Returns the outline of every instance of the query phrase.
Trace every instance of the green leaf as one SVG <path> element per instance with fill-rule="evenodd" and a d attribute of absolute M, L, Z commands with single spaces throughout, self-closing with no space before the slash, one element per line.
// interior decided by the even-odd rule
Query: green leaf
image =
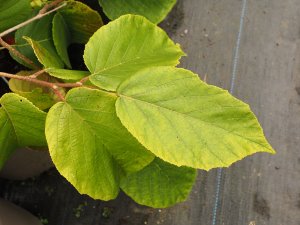
<path fill-rule="evenodd" d="M 0 158 L 0 170 L 4 165 L 6 161 L 17 147 L 16 133 L 13 133 L 13 127 L 11 123 L 9 122 L 9 118 L 4 109 L 1 106 L 0 111 L 0 142 L 0 153 L 1 151 Z"/>
<path fill-rule="evenodd" d="M 62 69 L 53 68 L 49 68 L 45 70 L 48 73 L 52 76 L 58 78 L 66 80 L 80 80 L 85 77 L 89 75 L 90 73 L 87 71 L 70 70 Z"/>
<path fill-rule="evenodd" d="M 115 90 L 121 82 L 139 70 L 152 66 L 167 65 L 174 66 L 178 64 L 180 57 L 184 55 L 179 46 L 174 44 L 164 31 L 143 17 L 131 15 L 126 15 L 100 28 L 91 38 L 87 44 L 85 49 L 84 56 L 85 63 L 91 73 L 90 81 L 97 86 L 107 90 Z"/>
<path fill-rule="evenodd" d="M 0 0 L 0 32 L 4 31 L 22 22 L 27 19 L 31 12 L 30 0 L 25 0 L 19 1 L 21 0 Z"/>
<path fill-rule="evenodd" d="M 71 35 L 69 31 L 68 27 L 63 17 L 60 13 L 56 13 L 56 14 L 53 19 L 52 33 L 53 37 L 53 41 L 58 54 L 61 58 L 68 68 L 71 68 L 71 64 L 69 58 L 67 49 L 71 41 Z"/>
<path fill-rule="evenodd" d="M 148 1 L 142 0 L 99 0 L 100 5 L 102 6 L 103 10 L 108 17 L 112 20 L 116 19 L 120 16 L 127 14 L 134 14 L 141 15 L 145 17 L 154 23 L 158 23 L 162 21 L 172 9 L 176 2 L 176 0 L 146 0 Z"/>
<path fill-rule="evenodd" d="M 29 82 L 21 80 L 15 79 L 10 79 L 9 82 L 9 87 L 13 92 L 18 94 L 26 98 L 27 99 L 40 109 L 43 110 L 50 108 L 55 102 L 50 93 L 48 88 L 42 89 L 39 85 Z M 18 75 L 28 76 L 34 72 L 28 71 L 22 71 L 17 74 Z M 39 79 L 43 77 L 41 76 L 43 75 L 39 76 Z"/>
<path fill-rule="evenodd" d="M 142 170 L 130 175 L 126 178 L 122 179 L 121 183 L 121 187 L 123 191 L 135 201 L 140 204 L 156 208 L 165 208 L 180 202 L 185 201 L 189 194 L 194 184 L 197 173 L 198 172 L 194 169 L 186 167 L 177 167 L 171 164 L 167 163 L 160 159 L 158 157 Z"/>
<path fill-rule="evenodd" d="M 62 102 L 58 103 L 51 108 L 48 114 L 46 122 L 46 136 L 51 156 L 54 163 L 61 174 L 74 185 L 79 192 L 87 194 L 96 199 L 109 200 L 117 196 L 121 177 L 129 173 L 135 172 L 143 168 L 153 160 L 154 156 L 132 137 L 126 129 L 122 125 L 116 115 L 115 110 L 115 106 L 116 96 L 110 93 L 107 93 L 97 90 L 82 88 L 76 88 L 69 91 L 66 97 L 66 102 Z"/>
<path fill-rule="evenodd" d="M 9 93 L 2 96 L 0 100 L 1 107 L 0 110 L 0 166 L 1 169 L 5 162 L 17 147 L 34 146 L 46 146 L 46 142 L 44 132 L 46 113 L 43 112 L 36 107 L 30 102 L 26 99 L 16 94 L 12 93 Z"/>
<path fill-rule="evenodd" d="M 217 167 L 226 167 L 248 155 L 258 152 L 264 152 L 275 153 L 265 138 L 262 130 L 255 116 L 247 105 L 232 96 L 226 91 L 212 85 L 208 85 L 200 80 L 198 76 L 187 70 L 169 67 L 157 67 L 147 69 L 139 72 L 122 83 L 117 90 L 119 97 L 116 103 L 117 114 L 123 124 L 145 147 L 164 160 L 179 166 L 183 165 L 196 168 L 207 170 Z"/>
<path fill-rule="evenodd" d="M 29 44 L 23 37 L 26 36 L 34 40 L 47 49 L 55 49 L 52 40 L 52 22 L 53 14 L 50 14 L 23 27 L 17 30 L 15 34 L 15 39 L 16 45 L 13 46 L 24 55 L 35 63 L 35 64 L 40 65 L 39 61 L 38 61 L 32 48 Z M 22 60 L 15 56 L 11 53 L 12 57 L 17 61 L 27 67 L 32 68 L 31 66 L 27 64 Z M 30 17 L 31 17 L 35 16 L 38 12 L 38 10 L 34 10 L 34 11 Z"/>
<path fill-rule="evenodd" d="M 24 39 L 26 39 L 31 46 L 34 51 L 35 54 L 41 64 L 46 68 L 54 67 L 59 68 L 63 68 L 64 66 L 63 62 L 61 60 L 57 54 L 56 50 L 53 48 L 49 46 L 45 48 L 44 45 L 28 37 L 24 37 Z"/>
<path fill-rule="evenodd" d="M 66 6 L 59 10 L 60 14 L 63 16 L 64 20 L 68 27 L 71 35 L 70 43 L 86 43 L 95 31 L 97 31 L 103 24 L 102 20 L 98 12 L 92 9 L 86 5 L 80 2 L 76 1 L 68 0 Z"/>

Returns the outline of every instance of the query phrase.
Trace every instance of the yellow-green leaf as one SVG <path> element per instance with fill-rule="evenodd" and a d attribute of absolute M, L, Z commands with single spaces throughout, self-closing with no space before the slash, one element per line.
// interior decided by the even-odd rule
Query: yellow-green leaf
<path fill-rule="evenodd" d="M 189 194 L 193 186 L 197 174 L 196 169 L 185 167 L 178 167 L 168 163 L 158 158 L 157 158 L 143 169 L 123 179 L 122 178 L 121 186 L 122 190 L 135 201 L 140 204 L 156 208 L 165 208 L 180 202 L 185 201 Z"/>
<path fill-rule="evenodd" d="M 66 101 L 58 103 L 51 108 L 48 114 L 46 122 L 46 136 L 51 157 L 58 171 L 81 193 L 87 194 L 96 199 L 109 200 L 115 198 L 119 191 L 119 184 L 122 176 L 135 172 L 143 168 L 151 162 L 154 158 L 153 154 L 147 150 L 134 138 L 129 133 L 122 125 L 116 115 L 115 106 L 116 96 L 112 94 L 96 90 L 84 88 L 76 88 L 69 91 L 66 97 Z"/>
<path fill-rule="evenodd" d="M 206 170 L 218 167 L 226 167 L 247 156 L 257 152 L 264 152 L 275 153 L 265 138 L 262 130 L 255 116 L 251 111 L 248 105 L 233 97 L 226 91 L 212 85 L 208 85 L 200 80 L 198 76 L 187 70 L 170 67 L 157 67 L 143 70 L 137 73 L 122 83 L 117 90 L 119 97 L 116 103 L 117 114 L 123 124 L 143 145 L 157 156 L 168 162 L 179 166 L 183 165 Z"/>
<path fill-rule="evenodd" d="M 34 146 L 46 146 L 46 142 L 44 132 L 46 114 L 40 110 L 25 98 L 13 93 L 7 93 L 1 97 L 0 102 L 1 106 L 0 111 L 0 169 L 4 164 L 11 154 L 17 147 Z"/>
<path fill-rule="evenodd" d="M 142 69 L 153 66 L 174 66 L 178 64 L 180 59 L 184 54 L 178 45 L 175 44 L 167 35 L 163 30 L 143 17 L 131 15 L 125 15 L 100 28 L 90 39 L 85 48 L 84 57 L 85 63 L 91 73 L 90 81 L 97 86 L 98 86 L 107 90 L 115 90 L 121 82 L 136 72 Z"/>
<path fill-rule="evenodd" d="M 50 74 L 51 76 L 65 80 L 75 80 L 73 81 L 79 80 L 89 75 L 90 73 L 87 71 L 72 70 L 62 69 L 53 68 L 49 68 L 45 70 L 47 71 L 46 72 Z"/>
<path fill-rule="evenodd" d="M 62 68 L 64 67 L 64 63 L 61 60 L 56 51 L 54 47 L 45 48 L 42 44 L 28 37 L 24 37 L 31 46 L 36 56 L 41 64 L 46 68 L 54 67 L 57 68 Z"/>

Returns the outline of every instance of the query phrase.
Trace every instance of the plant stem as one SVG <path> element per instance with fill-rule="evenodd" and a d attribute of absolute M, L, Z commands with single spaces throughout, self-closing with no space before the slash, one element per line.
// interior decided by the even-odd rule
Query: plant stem
<path fill-rule="evenodd" d="M 79 82 L 83 84 L 84 83 L 89 79 L 89 76 L 82 78 Z"/>
<path fill-rule="evenodd" d="M 34 79 L 37 78 L 37 77 L 45 72 L 45 69 L 41 70 L 40 70 L 35 73 L 30 75 L 29 77 Z"/>
<path fill-rule="evenodd" d="M 0 72 L 0 77 L 4 77 L 8 78 L 21 80 L 29 82 L 34 83 L 40 86 L 47 87 L 53 90 L 54 93 L 58 96 L 60 100 L 64 101 L 64 97 L 60 91 L 59 92 L 58 87 L 65 87 L 70 88 L 79 87 L 83 86 L 83 84 L 79 82 L 73 83 L 53 83 L 41 80 L 36 79 L 36 77 L 45 72 L 45 70 L 41 70 L 29 76 L 23 76 Z"/>
<path fill-rule="evenodd" d="M 30 82 L 37 84 L 41 86 L 57 89 L 57 87 L 70 87 L 68 88 L 76 87 L 80 87 L 83 85 L 78 82 L 76 83 L 53 83 L 41 80 L 39 80 L 34 77 L 36 74 L 40 74 L 44 72 L 44 70 L 41 70 L 29 76 L 23 76 L 0 72 L 0 76 L 3 77 L 14 79 L 22 80 Z"/>
<path fill-rule="evenodd" d="M 54 1 L 50 3 L 45 5 L 39 12 L 39 14 L 44 14 L 49 10 L 47 9 L 53 8 L 59 4 L 63 1 L 65 0 L 54 0 Z M 49 12 L 51 13 L 50 10 Z"/>
<path fill-rule="evenodd" d="M 32 61 L 24 55 L 7 43 L 0 37 L 0 43 L 3 47 L 7 49 L 11 52 L 16 56 L 25 62 L 29 65 L 30 65 L 35 69 L 40 69 L 40 67 L 39 67 Z"/>
<path fill-rule="evenodd" d="M 0 37 L 2 37 L 22 27 L 27 25 L 28 24 L 45 16 L 52 13 L 52 12 L 56 11 L 61 8 L 67 5 L 67 3 L 64 3 L 58 6 L 56 6 L 63 1 L 64 0 L 56 0 L 52 2 L 48 4 L 47 4 L 41 9 L 37 15 L 15 26 L 1 33 L 0 32 Z M 53 7 L 55 7 L 55 8 L 51 9 L 53 10 L 48 11 L 46 10 Z"/>
<path fill-rule="evenodd" d="M 61 101 L 65 101 L 65 99 L 61 92 L 58 90 L 53 88 L 52 91 L 53 89 L 53 91 L 58 97 Z"/>

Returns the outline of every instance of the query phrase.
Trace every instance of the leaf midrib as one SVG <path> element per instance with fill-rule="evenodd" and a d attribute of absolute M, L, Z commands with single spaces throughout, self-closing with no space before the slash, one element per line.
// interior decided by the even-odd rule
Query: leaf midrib
<path fill-rule="evenodd" d="M 179 116 L 187 117 L 198 122 L 200 121 L 211 126 L 221 130 L 225 131 L 225 133 L 231 134 L 240 138 L 243 139 L 248 140 L 246 141 L 251 142 L 268 149 L 271 150 L 269 147 L 270 146 L 265 146 L 260 143 L 256 142 L 252 140 L 242 136 L 234 132 L 228 130 L 222 127 L 218 126 L 214 124 L 204 120 L 200 118 L 196 118 L 192 116 L 182 113 L 178 112 L 168 108 L 153 104 L 153 103 L 139 99 L 134 98 L 130 96 L 122 95 L 124 94 L 118 93 L 119 97 L 122 98 L 122 97 L 130 99 L 134 101 L 138 101 L 143 103 L 148 104 L 154 107 L 159 108 L 163 110 L 171 111 L 173 113 L 181 115 Z"/>
<path fill-rule="evenodd" d="M 87 120 L 74 109 L 69 103 L 65 102 L 65 105 L 69 107 L 82 121 L 88 128 L 89 126 L 89 130 L 94 134 L 97 139 L 98 140 L 102 143 L 104 147 L 104 151 L 105 151 L 111 156 L 114 161 L 122 171 L 126 174 L 126 172 L 123 167 L 119 164 L 117 160 L 114 156 L 108 149 L 109 149 L 107 145 L 103 142 L 97 133 L 96 134 L 94 130 L 90 125 L 90 124 L 86 122 Z"/>
<path fill-rule="evenodd" d="M 96 75 L 101 75 L 103 72 L 111 70 L 115 68 L 123 66 L 125 64 L 135 62 L 135 63 L 142 59 L 143 60 L 151 59 L 155 57 L 156 59 L 157 57 L 155 56 L 161 56 L 161 54 L 155 54 L 151 55 L 148 55 L 145 57 L 138 56 L 134 58 L 127 60 L 111 66 L 104 68 L 99 69 L 101 70 L 95 71 L 89 76 Z M 175 66 L 179 63 L 178 60 L 173 60 L 172 58 L 172 61 L 177 61 L 172 64 Z M 120 74 L 120 75 L 116 77 L 122 77 L 122 74 Z M 151 64 L 150 66 L 147 67 L 151 67 Z"/>

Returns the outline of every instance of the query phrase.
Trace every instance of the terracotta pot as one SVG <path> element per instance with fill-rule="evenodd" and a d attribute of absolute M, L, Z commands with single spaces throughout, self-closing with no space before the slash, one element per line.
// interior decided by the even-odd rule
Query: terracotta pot
<path fill-rule="evenodd" d="M 53 166 L 53 164 L 48 151 L 46 150 L 33 150 L 29 148 L 21 148 L 17 149 L 6 163 L 2 170 L 0 172 L 0 177 L 13 180 L 23 180 L 32 177 L 36 176 L 47 170 Z"/>
<path fill-rule="evenodd" d="M 0 225 L 42 225 L 42 223 L 35 217 L 25 210 L 9 202 L 2 199 L 0 199 Z"/>

